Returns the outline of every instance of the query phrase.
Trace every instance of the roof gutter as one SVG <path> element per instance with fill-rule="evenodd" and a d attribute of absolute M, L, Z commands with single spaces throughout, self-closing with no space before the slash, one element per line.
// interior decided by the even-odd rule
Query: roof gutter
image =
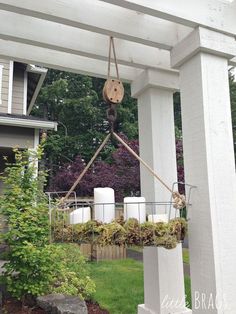
<path fill-rule="evenodd" d="M 11 126 L 28 128 L 41 129 L 53 130 L 57 131 L 57 123 L 52 121 L 35 120 L 31 119 L 25 119 L 10 117 L 6 117 L 0 116 L 0 125 Z"/>

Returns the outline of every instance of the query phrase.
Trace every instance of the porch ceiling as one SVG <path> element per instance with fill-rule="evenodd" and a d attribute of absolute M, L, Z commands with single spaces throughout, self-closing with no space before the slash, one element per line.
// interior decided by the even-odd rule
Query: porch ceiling
<path fill-rule="evenodd" d="M 120 75 L 123 80 L 132 81 L 146 68 L 153 68 L 170 69 L 170 52 L 173 47 L 190 33 L 196 26 L 202 26 L 228 34 L 236 37 L 236 1 L 232 2 L 225 0 L 178 0 L 160 0 L 156 1 L 146 0 L 46 0 L 37 1 L 31 0 L 0 0 L 0 56 L 28 63 L 34 63 L 53 68 L 101 77 L 105 77 L 107 69 L 108 39 L 110 35 L 116 38 L 117 55 L 120 66 Z M 236 65 L 236 58 L 230 61 L 232 65 Z"/>

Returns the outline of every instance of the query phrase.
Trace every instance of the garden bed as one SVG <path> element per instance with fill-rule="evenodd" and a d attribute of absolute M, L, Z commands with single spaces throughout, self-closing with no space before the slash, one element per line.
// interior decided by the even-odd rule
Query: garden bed
<path fill-rule="evenodd" d="M 38 307 L 32 308 L 25 306 L 26 307 L 22 307 L 22 303 L 21 302 L 11 298 L 10 298 L 6 300 L 5 300 L 4 304 L 3 313 L 12 314 L 47 314 L 44 310 Z M 101 308 L 98 303 L 90 301 L 88 301 L 86 302 L 88 310 L 88 314 L 108 314 L 110 313 L 106 310 L 102 309 Z"/>

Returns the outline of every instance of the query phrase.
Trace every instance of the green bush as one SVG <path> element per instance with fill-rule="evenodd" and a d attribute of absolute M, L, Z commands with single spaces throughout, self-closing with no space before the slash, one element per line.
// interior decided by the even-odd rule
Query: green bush
<path fill-rule="evenodd" d="M 5 186 L 5 190 L 3 195 L 0 199 L 0 208 L 1 212 L 6 218 L 8 227 L 8 231 L 2 235 L 2 240 L 9 246 L 8 259 L 2 279 L 7 285 L 8 291 L 15 297 L 24 300 L 26 296 L 37 296 L 52 292 L 61 292 L 86 297 L 94 291 L 94 284 L 83 269 L 85 266 L 85 261 L 83 257 L 72 253 L 72 248 L 49 244 L 49 232 L 50 230 L 47 199 L 43 191 L 45 176 L 44 172 L 37 170 L 37 160 L 42 156 L 42 150 L 40 147 L 38 152 L 15 150 L 15 163 L 7 166 L 3 179 Z M 74 267 L 73 268 L 68 256 L 80 266 Z"/>
<path fill-rule="evenodd" d="M 83 298 L 89 298 L 95 291 L 95 286 L 94 282 L 90 279 L 89 275 L 88 266 L 84 257 L 80 252 L 78 245 L 74 244 L 66 244 L 58 246 L 61 252 L 60 258 L 64 262 L 60 264 L 61 268 L 54 283 L 51 288 L 51 291 L 57 293 L 62 293 L 72 295 L 78 295 Z"/>

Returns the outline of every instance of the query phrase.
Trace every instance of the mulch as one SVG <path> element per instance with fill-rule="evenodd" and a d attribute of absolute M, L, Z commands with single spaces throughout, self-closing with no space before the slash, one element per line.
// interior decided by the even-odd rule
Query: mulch
<path fill-rule="evenodd" d="M 22 307 L 22 303 L 14 299 L 6 299 L 4 303 L 4 309 L 6 313 L 11 314 L 45 314 L 47 313 L 43 310 L 37 307 L 33 308 L 25 307 L 27 306 Z M 86 303 L 88 308 L 88 314 L 109 314 L 109 312 L 107 310 L 101 309 L 99 305 L 96 303 L 91 301 L 87 301 Z"/>
<path fill-rule="evenodd" d="M 101 309 L 98 303 L 96 303 L 89 301 L 90 302 L 86 302 L 88 310 L 88 314 L 109 314 L 109 312 L 107 310 Z"/>

